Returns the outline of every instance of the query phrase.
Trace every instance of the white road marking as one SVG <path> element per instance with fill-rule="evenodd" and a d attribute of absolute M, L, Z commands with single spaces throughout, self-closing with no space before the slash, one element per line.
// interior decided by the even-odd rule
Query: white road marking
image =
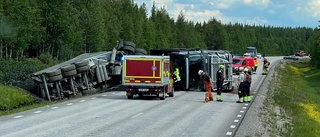
<path fill-rule="evenodd" d="M 143 113 L 139 113 L 135 115 L 130 118 L 135 118 L 140 116 L 144 114 Z"/>
<path fill-rule="evenodd" d="M 240 113 L 244 113 L 244 111 L 240 111 Z"/>
<path fill-rule="evenodd" d="M 80 100 L 80 102 L 85 102 L 87 100 Z"/>
<path fill-rule="evenodd" d="M 33 113 L 37 114 L 43 112 L 41 111 L 36 111 Z"/>
<path fill-rule="evenodd" d="M 242 115 L 237 115 L 237 117 L 242 117 Z"/>
<path fill-rule="evenodd" d="M 50 109 L 57 109 L 59 107 L 53 107 Z"/>
<path fill-rule="evenodd" d="M 98 97 L 92 97 L 92 99 L 96 99 Z"/>
<path fill-rule="evenodd" d="M 232 132 L 227 132 L 226 135 L 231 136 L 232 134 Z"/>
<path fill-rule="evenodd" d="M 235 123 L 239 122 L 239 120 L 234 120 Z"/>
<path fill-rule="evenodd" d="M 104 94 L 101 96 L 105 96 L 104 97 L 108 95 Z"/>
<path fill-rule="evenodd" d="M 115 92 L 111 94 L 117 94 Z"/>
<path fill-rule="evenodd" d="M 246 107 L 242 107 L 242 109 L 246 109 Z"/>
<path fill-rule="evenodd" d="M 232 129 L 236 128 L 236 125 L 231 125 L 230 128 L 234 128 Z"/>
<path fill-rule="evenodd" d="M 12 117 L 16 119 L 21 118 L 24 116 L 20 115 L 18 116 Z"/>
<path fill-rule="evenodd" d="M 245 106 L 248 106 L 250 104 L 245 104 Z"/>
<path fill-rule="evenodd" d="M 71 106 L 69 105 L 73 105 L 73 103 L 69 103 L 65 105 Z"/>

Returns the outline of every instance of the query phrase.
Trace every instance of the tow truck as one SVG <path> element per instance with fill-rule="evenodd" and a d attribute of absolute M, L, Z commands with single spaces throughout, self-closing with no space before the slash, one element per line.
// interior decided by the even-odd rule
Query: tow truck
<path fill-rule="evenodd" d="M 174 97 L 173 79 L 172 74 L 170 70 L 170 61 L 169 56 L 163 56 L 165 55 L 160 56 L 144 55 L 123 55 L 123 63 L 122 84 L 126 89 L 126 94 L 128 99 L 133 99 L 133 95 L 138 95 L 141 97 L 145 95 L 154 95 L 160 97 L 160 100 L 165 100 L 167 93 L 170 97 Z"/>

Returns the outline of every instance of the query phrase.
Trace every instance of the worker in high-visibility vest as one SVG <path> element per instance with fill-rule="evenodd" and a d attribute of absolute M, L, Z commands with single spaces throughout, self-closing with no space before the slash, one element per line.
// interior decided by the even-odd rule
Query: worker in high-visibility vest
<path fill-rule="evenodd" d="M 199 70 L 198 73 L 203 81 L 205 88 L 206 92 L 204 101 L 202 102 L 206 103 L 210 101 L 213 101 L 212 92 L 211 93 L 212 87 L 212 80 L 208 74 L 202 70 Z"/>
<path fill-rule="evenodd" d="M 181 79 L 179 71 L 178 64 L 179 64 L 177 59 L 175 60 L 174 61 L 173 67 L 174 65 L 174 70 L 173 75 L 175 76 L 174 81 L 175 83 L 181 81 Z"/>
<path fill-rule="evenodd" d="M 216 82 L 217 90 L 217 94 L 216 98 L 218 102 L 223 102 L 222 98 L 221 100 L 221 96 L 224 80 L 224 76 L 223 72 L 224 70 L 224 66 L 222 63 L 220 66 L 219 64 L 219 69 L 216 73 Z"/>
<path fill-rule="evenodd" d="M 256 56 L 254 59 L 254 72 L 256 73 L 258 66 L 258 60 Z"/>
<path fill-rule="evenodd" d="M 243 76 L 245 76 L 244 79 L 244 85 L 243 89 L 244 91 L 243 102 L 248 103 L 250 103 L 251 99 L 250 91 L 251 83 L 251 76 L 248 72 L 248 70 L 246 67 L 244 70 L 245 75 Z"/>
<path fill-rule="evenodd" d="M 245 92 L 244 89 L 244 84 L 245 74 L 243 70 L 244 70 L 243 67 L 240 67 L 239 70 L 240 71 L 238 79 L 238 84 L 237 82 L 238 88 L 238 92 L 239 100 L 235 103 L 243 103 L 244 99 Z"/>

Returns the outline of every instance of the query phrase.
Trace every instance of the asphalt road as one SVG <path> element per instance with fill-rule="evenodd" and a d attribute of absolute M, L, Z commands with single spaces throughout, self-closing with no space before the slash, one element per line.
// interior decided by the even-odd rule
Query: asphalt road
<path fill-rule="evenodd" d="M 124 91 L 111 91 L 103 93 L 80 98 L 49 106 L 39 108 L 11 115 L 0 117 L 0 137 L 20 137 L 24 136 L 33 137 L 78 137 L 87 136 L 100 137 L 148 137 L 152 136 L 163 137 L 213 137 L 234 136 L 234 131 L 238 128 L 245 113 L 250 105 L 247 103 L 237 104 L 238 96 L 236 93 L 223 93 L 222 98 L 225 102 L 215 102 L 203 103 L 205 92 L 193 92 L 179 91 L 175 92 L 175 97 L 166 98 L 166 100 L 160 100 L 154 97 L 147 97 L 141 98 L 135 95 L 133 100 L 128 100 Z M 253 81 L 251 89 L 253 97 L 257 92 L 258 86 L 262 84 L 260 80 L 265 76 L 261 75 L 262 70 L 261 65 L 263 61 L 259 60 L 259 66 L 257 74 L 253 74 Z M 271 63 L 281 57 L 267 57 Z M 217 93 L 213 93 L 214 97 Z"/>

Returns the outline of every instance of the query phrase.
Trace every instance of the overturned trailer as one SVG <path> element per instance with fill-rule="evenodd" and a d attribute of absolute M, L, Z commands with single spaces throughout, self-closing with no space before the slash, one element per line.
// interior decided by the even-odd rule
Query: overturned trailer
<path fill-rule="evenodd" d="M 36 84 L 41 97 L 49 100 L 49 101 L 58 99 L 69 98 L 70 95 L 81 95 L 88 91 L 95 90 L 98 86 L 99 88 L 116 84 L 115 80 L 118 78 L 120 81 L 121 71 L 121 62 L 115 60 L 116 56 L 116 50 L 114 49 L 113 51 L 92 53 L 88 53 L 82 54 L 72 59 L 67 61 L 37 72 L 33 73 L 32 78 Z"/>
<path fill-rule="evenodd" d="M 115 86 L 121 84 L 122 66 L 122 55 L 141 54 L 146 54 L 146 51 L 142 49 L 136 48 L 134 43 L 132 42 L 120 40 L 116 48 L 111 51 L 98 52 L 92 53 L 85 53 L 67 61 L 34 73 L 32 74 L 31 78 L 35 83 L 37 87 L 37 92 L 38 96 L 50 100 L 59 100 L 73 96 L 81 95 L 89 93 L 94 93 L 98 90 L 104 89 Z"/>
<path fill-rule="evenodd" d="M 160 55 L 162 54 L 170 56 L 171 66 L 171 70 L 178 68 L 180 73 L 181 81 L 175 83 L 174 87 L 176 91 L 177 90 L 196 91 L 204 90 L 203 84 L 198 74 L 198 70 L 202 69 L 203 70 L 207 71 L 213 80 L 213 86 L 216 90 L 216 73 L 218 70 L 220 64 L 224 65 L 224 76 L 225 78 L 223 91 L 233 91 L 232 68 L 232 56 L 229 51 L 219 50 L 211 50 L 189 49 L 159 49 L 155 50 L 150 50 L 150 55 Z"/>

